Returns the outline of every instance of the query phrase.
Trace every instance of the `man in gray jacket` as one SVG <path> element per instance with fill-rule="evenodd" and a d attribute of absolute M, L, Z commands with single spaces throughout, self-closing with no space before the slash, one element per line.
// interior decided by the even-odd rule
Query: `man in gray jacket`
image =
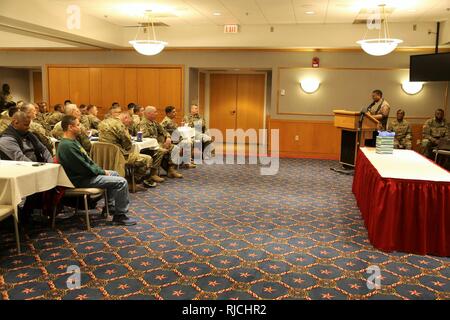
<path fill-rule="evenodd" d="M 53 163 L 53 159 L 52 156 L 48 150 L 39 140 L 36 136 L 29 131 L 31 119 L 22 111 L 18 111 L 13 115 L 11 123 L 6 129 L 0 137 L 0 158 L 4 160 L 24 161 L 35 162 L 42 162 Z"/>

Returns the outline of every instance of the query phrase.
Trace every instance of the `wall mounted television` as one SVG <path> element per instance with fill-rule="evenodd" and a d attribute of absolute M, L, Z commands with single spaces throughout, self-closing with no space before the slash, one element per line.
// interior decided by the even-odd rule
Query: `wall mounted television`
<path fill-rule="evenodd" d="M 429 54 L 419 55 L 414 55 L 410 56 L 410 81 L 450 81 L 450 52 L 446 53 Z"/>

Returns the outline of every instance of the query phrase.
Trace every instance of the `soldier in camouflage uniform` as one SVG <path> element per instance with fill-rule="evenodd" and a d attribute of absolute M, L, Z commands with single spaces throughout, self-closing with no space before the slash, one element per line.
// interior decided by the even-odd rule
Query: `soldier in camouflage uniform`
<path fill-rule="evenodd" d="M 64 106 L 60 104 L 58 104 L 54 106 L 54 112 L 50 113 L 46 118 L 45 123 L 46 121 L 46 125 L 44 127 L 52 129 L 56 124 L 57 123 L 61 121 L 63 116 L 64 116 Z"/>
<path fill-rule="evenodd" d="M 37 111 L 38 107 L 31 103 L 24 103 L 20 109 L 20 111 L 24 112 L 29 119 L 31 120 L 29 128 L 29 132 L 33 133 L 40 141 L 49 151 L 51 155 L 55 155 L 53 142 L 51 140 L 50 136 L 47 135 L 46 131 L 43 126 L 35 121 L 37 115 Z"/>
<path fill-rule="evenodd" d="M 98 111 L 96 106 L 92 105 L 87 105 L 86 110 L 87 114 L 82 115 L 81 118 L 80 123 L 89 131 L 90 131 L 91 136 L 98 136 L 98 126 L 100 122 L 100 120 L 96 117 Z"/>
<path fill-rule="evenodd" d="M 177 132 L 178 126 L 175 121 L 176 114 L 176 110 L 174 106 L 169 106 L 165 108 L 166 115 L 161 123 L 162 127 L 171 135 L 172 141 L 180 147 L 180 151 L 181 150 L 193 149 L 193 141 L 190 139 L 185 139 Z M 190 159 L 189 162 L 184 164 L 184 168 L 194 168 L 197 166 L 191 163 Z M 192 156 L 192 150 L 191 151 Z"/>
<path fill-rule="evenodd" d="M 98 110 L 97 106 L 93 105 L 88 105 L 87 108 L 89 124 L 89 128 L 91 129 L 98 130 L 98 126 L 100 122 L 100 120 L 97 116 L 98 114 Z"/>
<path fill-rule="evenodd" d="M 135 105 L 133 112 L 134 113 L 132 118 L 134 123 L 138 128 L 142 119 L 143 119 L 144 107 L 137 105 Z"/>
<path fill-rule="evenodd" d="M 138 107 L 135 103 L 129 103 L 127 107 L 128 107 L 128 112 L 130 116 L 131 120 L 131 122 L 129 126 L 128 125 L 128 130 L 131 136 L 136 136 L 138 131 L 139 131 L 139 128 L 140 118 L 139 121 L 135 121 L 134 116 L 134 109 Z"/>
<path fill-rule="evenodd" d="M 435 118 L 432 118 L 426 121 L 423 127 L 422 138 L 423 136 L 422 144 L 422 148 L 421 153 L 429 158 L 433 158 L 432 150 L 438 145 L 440 138 L 448 137 L 449 133 L 449 124 L 445 121 L 443 109 L 437 109 L 435 113 Z"/>
<path fill-rule="evenodd" d="M 91 143 L 89 138 L 88 131 L 84 126 L 84 125 L 80 124 L 81 133 L 77 136 L 77 139 L 83 148 L 88 152 L 90 152 L 91 147 Z M 67 115 L 71 115 L 78 119 L 78 121 L 81 117 L 81 113 L 77 106 L 74 104 L 68 104 L 65 108 L 66 113 Z M 56 124 L 51 132 L 52 136 L 55 138 L 59 140 L 62 138 L 64 133 L 61 125 L 61 121 Z"/>
<path fill-rule="evenodd" d="M 132 122 L 131 118 L 127 112 L 121 112 L 121 107 L 115 107 L 111 109 L 111 116 L 103 121 L 99 125 L 99 141 L 113 144 L 118 146 L 127 161 L 128 164 L 134 167 L 134 172 L 136 180 L 139 181 L 143 180 L 142 182 L 145 187 L 155 187 L 156 183 L 150 179 L 150 173 L 153 161 L 151 156 L 134 152 L 132 152 L 132 140 L 127 128 Z"/>
<path fill-rule="evenodd" d="M 18 111 L 18 108 L 14 105 L 16 104 L 11 104 L 6 111 L 6 115 L 5 112 L 2 112 L 2 114 L 0 117 L 0 135 L 4 132 L 11 123 L 11 119 L 14 113 Z"/>
<path fill-rule="evenodd" d="M 213 138 L 206 134 L 206 122 L 204 118 L 199 113 L 199 108 L 197 104 L 193 104 L 190 110 L 190 114 L 185 116 L 184 123 L 193 128 L 195 128 L 195 135 L 194 139 L 202 142 L 202 152 L 215 140 Z"/>
<path fill-rule="evenodd" d="M 140 124 L 140 129 L 143 133 L 143 137 L 156 138 L 160 146 L 159 150 L 153 151 L 152 155 L 154 162 L 154 166 L 152 169 L 152 181 L 161 182 L 165 180 L 157 175 L 157 170 L 159 166 L 163 167 L 167 172 L 167 176 L 170 178 L 182 178 L 182 175 L 175 170 L 175 166 L 172 161 L 172 151 L 174 155 L 179 155 L 180 151 L 178 147 L 172 144 L 170 134 L 156 121 L 157 113 L 156 107 L 151 106 L 145 107 L 144 118 Z"/>
<path fill-rule="evenodd" d="M 388 130 L 395 133 L 394 144 L 394 148 L 399 149 L 408 149 L 408 150 L 412 149 L 412 132 L 410 124 L 404 119 L 405 111 L 400 108 L 397 112 L 397 119 L 391 121 L 388 126 Z"/>
<path fill-rule="evenodd" d="M 46 131 L 46 134 L 49 135 L 51 131 L 51 129 L 47 124 L 47 118 L 49 115 L 47 102 L 39 102 L 38 104 L 38 108 L 36 118 L 34 121 L 42 125 Z"/>

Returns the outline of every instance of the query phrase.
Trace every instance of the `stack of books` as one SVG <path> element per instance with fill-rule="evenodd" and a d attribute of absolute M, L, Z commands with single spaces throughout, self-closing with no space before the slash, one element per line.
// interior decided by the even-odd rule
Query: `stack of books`
<path fill-rule="evenodd" d="M 376 153 L 381 154 L 391 154 L 393 153 L 394 145 L 394 140 L 395 134 L 394 132 L 390 132 L 382 131 L 384 132 L 379 132 L 379 134 L 376 139 Z"/>

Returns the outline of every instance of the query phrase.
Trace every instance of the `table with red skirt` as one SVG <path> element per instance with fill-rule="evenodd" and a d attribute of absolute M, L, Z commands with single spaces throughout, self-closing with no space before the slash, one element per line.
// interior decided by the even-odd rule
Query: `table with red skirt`
<path fill-rule="evenodd" d="M 394 150 L 394 154 L 377 154 L 374 148 L 361 148 L 358 152 L 352 189 L 366 226 L 370 242 L 375 248 L 388 252 L 395 251 L 425 255 L 450 256 L 450 173 L 423 156 L 411 150 Z"/>

